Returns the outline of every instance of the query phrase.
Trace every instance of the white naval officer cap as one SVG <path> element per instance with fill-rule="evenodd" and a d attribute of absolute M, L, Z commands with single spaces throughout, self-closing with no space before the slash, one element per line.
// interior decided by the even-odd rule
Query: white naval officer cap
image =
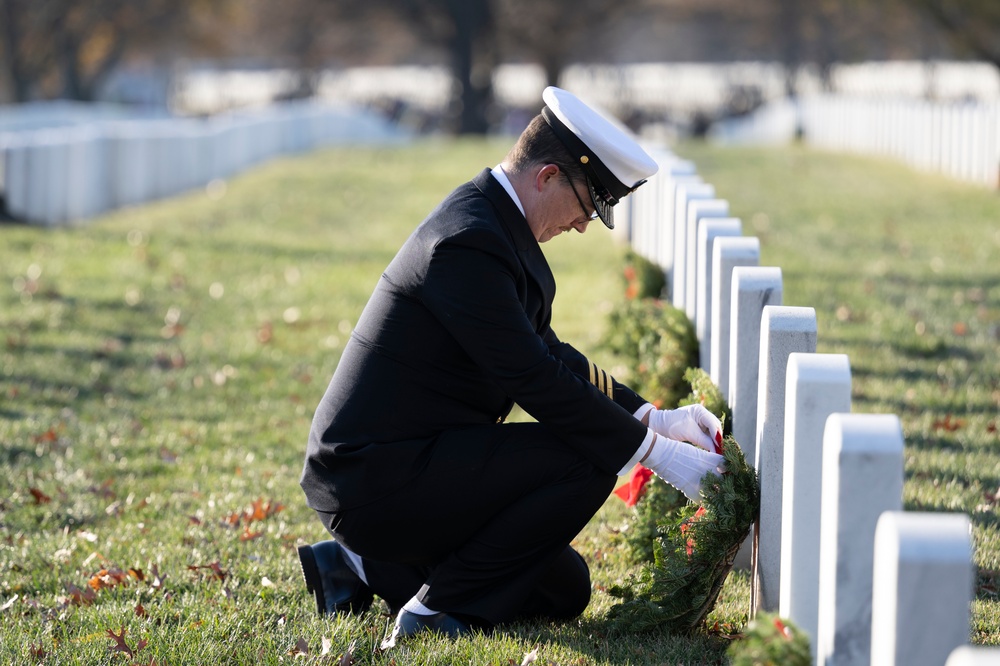
<path fill-rule="evenodd" d="M 658 165 L 643 149 L 629 131 L 617 122 L 601 114 L 571 93 L 550 85 L 543 92 L 544 107 L 542 113 L 545 120 L 585 173 L 589 191 L 597 213 L 609 229 L 614 229 L 613 206 L 643 183 L 658 170 Z"/>

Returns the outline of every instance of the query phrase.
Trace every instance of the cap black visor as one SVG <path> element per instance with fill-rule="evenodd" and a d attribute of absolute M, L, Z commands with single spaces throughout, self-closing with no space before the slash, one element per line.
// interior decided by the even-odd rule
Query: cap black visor
<path fill-rule="evenodd" d="M 607 228 L 612 229 L 615 227 L 613 210 L 613 204 L 603 197 L 595 187 L 591 178 L 587 177 L 586 179 L 589 193 L 593 204 L 600 218 Z"/>

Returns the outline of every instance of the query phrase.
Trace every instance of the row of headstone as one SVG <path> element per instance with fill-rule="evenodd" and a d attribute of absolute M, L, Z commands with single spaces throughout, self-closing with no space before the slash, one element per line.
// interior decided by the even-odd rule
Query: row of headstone
<path fill-rule="evenodd" d="M 27 222 L 45 225 L 59 225 L 85 219 L 120 207 L 139 204 L 190 190 L 231 176 L 255 164 L 280 155 L 306 151 L 322 145 L 356 142 L 370 143 L 399 139 L 399 131 L 375 115 L 352 109 L 309 103 L 287 103 L 256 111 L 205 119 L 183 118 L 148 120 L 99 121 L 44 129 L 0 133 L 0 186 L 8 215 Z"/>
<path fill-rule="evenodd" d="M 700 366 L 709 373 L 731 405 L 733 434 L 761 478 L 761 511 L 754 532 L 737 557 L 737 566 L 751 570 L 751 611 L 768 610 L 794 621 L 810 638 L 814 663 L 830 666 L 907 665 L 975 664 L 984 657 L 984 648 L 960 647 L 968 643 L 974 570 L 969 521 L 965 515 L 903 512 L 904 441 L 899 418 L 889 414 L 851 414 L 851 369 L 847 355 L 817 353 L 817 313 L 813 308 L 784 305 L 781 268 L 761 266 L 759 239 L 742 236 L 741 220 L 731 217 L 728 203 L 697 176 L 692 164 L 663 149 L 650 148 L 662 170 L 633 196 L 624 230 L 634 250 L 664 268 L 673 304 L 693 318 L 701 347 Z"/>
<path fill-rule="evenodd" d="M 916 168 L 995 188 L 1000 187 L 1000 102 L 938 102 L 910 99 L 886 99 L 837 95 L 809 95 L 795 101 L 777 100 L 744 117 L 718 122 L 710 131 L 710 137 L 721 142 L 738 143 L 780 143 L 799 138 L 814 146 L 841 151 L 883 156 L 902 161 Z"/>

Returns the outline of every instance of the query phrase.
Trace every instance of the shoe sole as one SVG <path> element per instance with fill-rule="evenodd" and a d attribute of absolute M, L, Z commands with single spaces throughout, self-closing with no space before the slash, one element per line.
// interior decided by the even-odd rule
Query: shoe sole
<path fill-rule="evenodd" d="M 310 545 L 298 546 L 298 553 L 302 574 L 309 594 L 313 595 L 317 606 L 317 611 L 319 615 L 326 615 L 326 610 L 325 599 L 322 590 L 322 583 L 320 573 L 316 561 L 315 556 Z"/>

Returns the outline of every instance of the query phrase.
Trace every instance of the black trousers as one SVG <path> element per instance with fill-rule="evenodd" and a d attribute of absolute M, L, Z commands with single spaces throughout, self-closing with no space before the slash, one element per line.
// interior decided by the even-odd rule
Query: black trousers
<path fill-rule="evenodd" d="M 428 608 L 466 618 L 484 627 L 499 624 L 521 616 L 574 617 L 583 612 L 590 599 L 590 578 L 586 562 L 568 545 L 607 499 L 618 477 L 601 471 L 536 422 L 492 425 L 445 432 L 436 439 L 426 468 L 413 482 L 374 502 L 335 514 L 319 513 L 334 538 L 362 557 L 369 586 L 395 610 L 415 595 Z"/>

